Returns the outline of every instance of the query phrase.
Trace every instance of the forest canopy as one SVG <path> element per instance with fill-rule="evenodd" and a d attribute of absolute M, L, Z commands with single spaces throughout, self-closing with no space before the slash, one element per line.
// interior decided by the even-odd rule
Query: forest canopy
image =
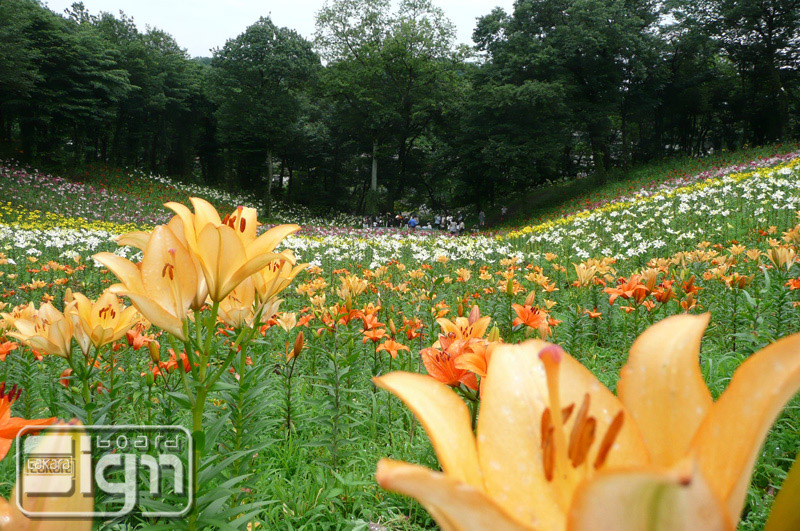
<path fill-rule="evenodd" d="M 453 25 L 432 0 L 329 0 L 317 15 L 317 31 L 312 41 L 263 17 L 213 51 L 213 56 L 192 58 L 168 33 L 151 27 L 142 32 L 125 14 L 89 13 L 80 2 L 58 15 L 36 0 L 2 0 L 0 12 L 0 154 L 26 161 L 58 165 L 105 164 L 135 167 L 229 188 L 256 192 L 264 198 L 357 212 L 387 211 L 421 203 L 436 208 L 472 205 L 480 209 L 510 193 L 524 192 L 545 183 L 590 174 L 602 181 L 610 170 L 675 154 L 696 155 L 800 137 L 800 0 L 517 0 L 511 13 L 498 8 L 477 19 L 473 48 L 456 44 Z"/>

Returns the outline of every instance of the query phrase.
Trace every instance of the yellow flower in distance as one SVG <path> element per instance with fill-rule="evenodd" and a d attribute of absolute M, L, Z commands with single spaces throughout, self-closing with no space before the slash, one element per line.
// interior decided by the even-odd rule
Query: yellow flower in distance
<path fill-rule="evenodd" d="M 277 324 L 284 330 L 287 332 L 291 331 L 296 325 L 297 321 L 295 312 L 284 312 L 280 318 L 276 319 Z"/>
<path fill-rule="evenodd" d="M 107 267 L 118 277 L 121 283 L 111 287 L 110 292 L 129 297 L 133 304 L 146 319 L 182 340 L 187 340 L 183 328 L 188 316 L 189 308 L 195 298 L 198 286 L 196 269 L 189 252 L 170 229 L 163 225 L 155 228 L 148 241 L 141 264 L 135 264 L 126 259 L 111 253 L 104 252 L 96 254 L 94 258 Z"/>
<path fill-rule="evenodd" d="M 603 386 L 592 373 L 558 347 L 535 339 L 519 345 L 499 345 L 494 349 L 484 384 L 476 437 L 471 430 L 469 410 L 456 393 L 429 377 L 410 373 L 392 373 L 375 379 L 376 384 L 400 397 L 417 416 L 430 437 L 443 472 L 385 459 L 378 464 L 377 478 L 382 487 L 417 498 L 444 529 L 518 529 L 557 530 L 628 529 L 733 530 L 742 510 L 753 466 L 765 436 L 781 409 L 800 387 L 800 334 L 782 339 L 750 357 L 735 372 L 728 388 L 714 404 L 704 382 L 698 361 L 700 341 L 709 317 L 683 315 L 666 318 L 643 333 L 635 342 L 619 383 L 620 399 Z"/>

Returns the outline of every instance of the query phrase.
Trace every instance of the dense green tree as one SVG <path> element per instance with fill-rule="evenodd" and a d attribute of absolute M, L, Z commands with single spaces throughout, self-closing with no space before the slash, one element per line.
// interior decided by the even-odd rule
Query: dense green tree
<path fill-rule="evenodd" d="M 262 18 L 235 39 L 228 40 L 223 48 L 215 51 L 212 63 L 213 74 L 212 98 L 218 106 L 217 114 L 219 137 L 237 155 L 236 171 L 243 186 L 254 188 L 261 177 L 259 170 L 265 161 L 267 166 L 267 190 L 265 195 L 268 213 L 270 208 L 273 182 L 273 154 L 291 138 L 287 133 L 298 118 L 300 107 L 300 94 L 313 78 L 320 63 L 309 42 L 293 30 L 278 27 L 268 18 Z"/>
<path fill-rule="evenodd" d="M 454 49 L 454 30 L 451 22 L 428 0 L 403 0 L 394 13 L 388 0 L 346 0 L 326 4 L 318 15 L 316 41 L 329 65 L 323 77 L 327 95 L 344 107 L 342 115 L 358 140 L 371 147 L 370 199 L 367 210 L 376 212 L 378 157 L 381 144 L 392 143 L 387 151 L 398 158 L 394 182 L 387 182 L 390 200 L 401 196 L 408 180 L 408 167 L 415 144 L 426 131 L 442 106 L 454 81 L 454 64 L 460 60 Z"/>
<path fill-rule="evenodd" d="M 724 56 L 736 66 L 743 88 L 744 108 L 751 138 L 758 142 L 775 141 L 783 138 L 790 124 L 788 87 L 796 80 L 800 61 L 800 0 L 695 0 L 678 2 L 674 10 L 675 16 L 699 27 L 707 34 L 718 41 L 724 51 Z"/>

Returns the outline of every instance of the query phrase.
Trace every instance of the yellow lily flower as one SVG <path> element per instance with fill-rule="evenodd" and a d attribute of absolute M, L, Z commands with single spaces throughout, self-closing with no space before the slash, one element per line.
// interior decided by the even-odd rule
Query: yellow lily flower
<path fill-rule="evenodd" d="M 297 321 L 295 312 L 285 312 L 282 316 L 276 319 L 277 324 L 285 331 L 288 332 L 292 330 L 296 325 Z"/>
<path fill-rule="evenodd" d="M 225 225 L 218 226 L 206 225 L 200 234 L 197 241 L 197 253 L 209 290 L 209 297 L 214 301 L 221 301 L 236 287 L 247 278 L 265 267 L 280 255 L 272 253 L 262 253 L 248 259 L 245 248 L 233 229 Z"/>
<path fill-rule="evenodd" d="M 63 314 L 50 303 L 46 303 L 41 305 L 36 313 L 24 319 L 16 319 L 13 323 L 18 332 L 8 332 L 8 336 L 18 339 L 27 344 L 32 348 L 45 353 L 65 358 L 69 358 L 71 354 L 71 344 L 74 332 L 74 327 L 71 319 Z M 72 305 L 68 305 L 64 313 L 69 314 Z"/>
<path fill-rule="evenodd" d="M 106 252 L 96 254 L 94 258 L 107 267 L 117 276 L 121 283 L 110 287 L 111 292 L 130 298 L 133 304 L 146 319 L 182 340 L 188 340 L 183 330 L 188 314 L 188 310 L 196 296 L 198 286 L 196 270 L 189 252 L 169 228 L 163 225 L 155 228 L 147 243 L 142 262 L 137 265 L 122 257 Z"/>
<path fill-rule="evenodd" d="M 73 296 L 76 303 L 73 307 L 73 313 L 78 319 L 76 330 L 80 328 L 88 340 L 97 348 L 120 339 L 136 322 L 138 315 L 135 307 L 131 306 L 126 307 L 122 305 L 116 295 L 107 290 L 93 303 L 81 293 L 74 293 Z M 88 353 L 88 344 L 84 351 Z"/>
<path fill-rule="evenodd" d="M 275 227 L 256 238 L 255 231 L 257 224 L 254 210 L 242 207 L 226 218 L 224 225 L 216 210 L 210 203 L 199 198 L 190 198 L 194 210 L 194 214 L 184 205 L 170 202 L 164 205 L 176 212 L 182 223 L 187 244 L 189 248 L 198 259 L 208 286 L 210 298 L 214 301 L 221 301 L 246 278 L 267 266 L 271 262 L 282 257 L 272 252 L 282 239 L 301 228 L 296 225 L 283 225 Z"/>
<path fill-rule="evenodd" d="M 477 305 L 472 308 L 468 317 L 457 317 L 454 321 L 444 318 L 440 318 L 435 321 L 442 327 L 443 335 L 455 334 L 453 339 L 465 341 L 476 338 L 482 338 L 485 334 L 492 317 L 488 316 L 480 317 L 480 311 Z M 438 340 L 433 346 L 438 347 Z"/>
<path fill-rule="evenodd" d="M 185 238 L 188 244 L 188 248 L 196 252 L 198 239 L 201 231 L 207 224 L 216 227 L 220 226 L 222 222 L 216 209 L 208 202 L 200 198 L 189 198 L 194 208 L 194 213 L 187 207 L 179 203 L 171 202 L 166 203 L 163 205 L 174 211 L 181 220 L 183 225 Z"/>
<path fill-rule="evenodd" d="M 277 259 L 271 262 L 252 276 L 256 290 L 256 294 L 260 302 L 265 303 L 270 301 L 288 286 L 297 275 L 309 265 L 305 263 L 296 265 L 296 259 L 291 251 L 287 250 L 279 254 L 280 259 Z"/>
<path fill-rule="evenodd" d="M 260 236 L 256 237 L 258 223 L 256 210 L 248 207 L 239 207 L 231 214 L 222 219 L 213 206 L 202 198 L 189 198 L 194 210 L 194 214 L 184 205 L 170 201 L 164 205 L 173 210 L 182 221 L 185 229 L 185 235 L 189 248 L 197 252 L 200 235 L 207 225 L 218 227 L 222 225 L 229 226 L 247 249 L 247 258 L 253 258 L 260 254 L 271 253 L 284 238 L 300 229 L 300 225 L 290 224 L 280 225 L 272 228 Z"/>
<path fill-rule="evenodd" d="M 721 501 L 731 522 L 737 522 L 743 509 L 753 467 L 767 433 L 784 406 L 800 388 L 800 333 L 777 341 L 751 356 L 736 370 L 725 392 L 714 402 L 704 382 L 699 362 L 700 341 L 709 321 L 709 315 L 700 316 L 682 315 L 663 320 L 644 332 L 632 346 L 628 362 L 622 370 L 618 386 L 620 398 L 641 430 L 654 464 L 668 466 L 687 457 L 693 458 L 714 493 Z"/>
<path fill-rule="evenodd" d="M 14 328 L 14 321 L 18 319 L 30 320 L 36 315 L 36 308 L 33 302 L 30 302 L 26 305 L 20 305 L 13 308 L 11 312 L 5 313 L 0 313 L 0 331 L 6 330 Z"/>
<path fill-rule="evenodd" d="M 619 400 L 585 368 L 556 346 L 535 339 L 519 345 L 500 345 L 495 348 L 484 384 L 476 437 L 472 432 L 468 408 L 454 392 L 427 376 L 396 372 L 374 379 L 377 385 L 396 394 L 415 413 L 431 439 L 444 472 L 384 459 L 378 464 L 377 478 L 382 487 L 417 498 L 444 529 L 644 529 L 656 523 L 663 529 L 733 529 L 741 511 L 753 464 L 771 423 L 800 385 L 800 335 L 785 338 L 749 358 L 735 373 L 726 392 L 713 404 L 701 376 L 698 360 L 700 339 L 709 317 L 684 315 L 668 318 L 647 330 L 635 343 L 620 382 Z"/>

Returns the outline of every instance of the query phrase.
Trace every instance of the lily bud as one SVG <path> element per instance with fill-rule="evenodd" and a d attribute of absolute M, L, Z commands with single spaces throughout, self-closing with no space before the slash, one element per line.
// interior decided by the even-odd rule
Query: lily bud
<path fill-rule="evenodd" d="M 389 319 L 388 326 L 388 327 L 391 332 L 392 337 L 395 337 L 397 332 L 395 324 L 393 321 L 393 319 Z"/>
<path fill-rule="evenodd" d="M 514 279 L 510 278 L 507 280 L 506 289 L 506 294 L 510 296 L 514 294 L 513 287 L 513 280 Z"/>
<path fill-rule="evenodd" d="M 148 348 L 151 359 L 153 363 L 158 364 L 160 361 L 160 346 L 159 342 L 154 340 L 148 343 Z"/>
<path fill-rule="evenodd" d="M 468 323 L 471 325 L 478 321 L 480 318 L 480 310 L 477 304 L 472 306 L 468 319 Z"/>
<path fill-rule="evenodd" d="M 533 306 L 535 299 L 535 295 L 536 295 L 535 291 L 532 290 L 527 296 L 524 303 L 524 306 Z"/>
<path fill-rule="evenodd" d="M 304 345 L 304 335 L 303 331 L 300 331 L 297 336 L 295 340 L 293 349 L 293 353 L 292 357 L 295 357 L 299 355 Z"/>
<path fill-rule="evenodd" d="M 148 387 L 152 387 L 154 385 L 155 381 L 154 375 L 151 371 L 147 371 L 145 374 L 145 382 Z"/>
<path fill-rule="evenodd" d="M 499 328 L 495 325 L 488 334 L 487 339 L 490 343 L 493 343 L 499 341 L 500 337 L 500 333 Z"/>
<path fill-rule="evenodd" d="M 463 317 L 464 310 L 463 308 L 463 304 L 459 303 L 457 309 L 457 313 L 459 317 Z"/>

